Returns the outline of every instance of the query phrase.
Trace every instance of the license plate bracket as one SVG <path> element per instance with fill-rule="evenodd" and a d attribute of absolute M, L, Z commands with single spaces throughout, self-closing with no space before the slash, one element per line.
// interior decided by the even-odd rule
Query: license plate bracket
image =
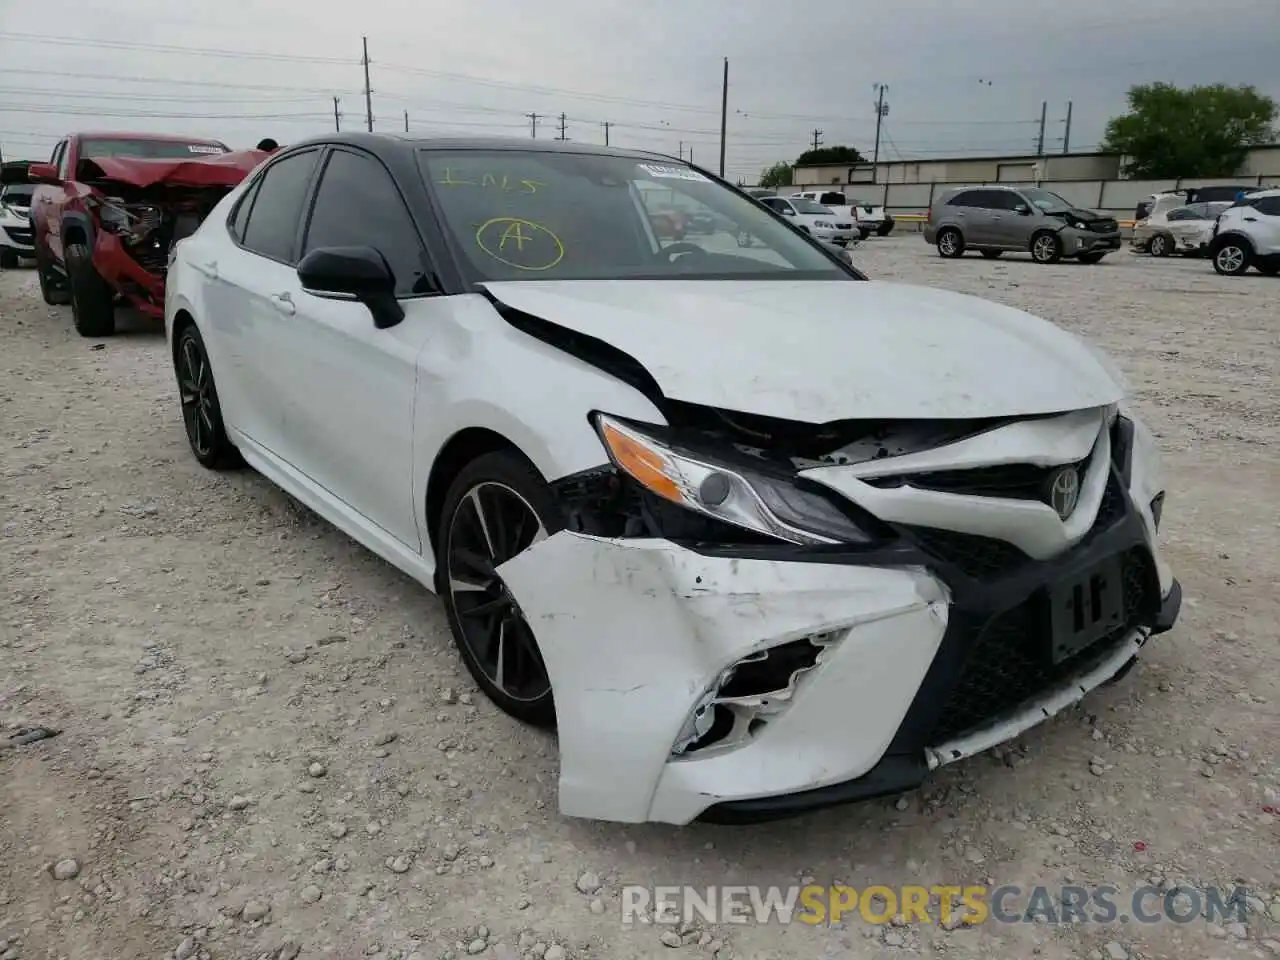
<path fill-rule="evenodd" d="M 1049 592 L 1051 660 L 1056 665 L 1083 651 L 1122 626 L 1124 617 L 1123 568 L 1118 558 L 1113 558 L 1058 584 Z"/>

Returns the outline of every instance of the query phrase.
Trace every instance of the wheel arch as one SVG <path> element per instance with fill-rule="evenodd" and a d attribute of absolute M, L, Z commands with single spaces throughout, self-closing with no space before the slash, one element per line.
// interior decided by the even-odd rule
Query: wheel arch
<path fill-rule="evenodd" d="M 85 244 L 92 252 L 94 246 L 95 232 L 93 223 L 87 214 L 79 212 L 68 212 L 63 214 L 61 232 L 64 254 L 67 246 L 77 243 Z"/>
<path fill-rule="evenodd" d="M 189 327 L 198 327 L 193 314 L 187 308 L 179 308 L 174 315 L 170 337 L 170 350 L 171 358 L 176 368 L 178 357 L 177 353 L 178 349 L 179 339 L 183 331 Z"/>
<path fill-rule="evenodd" d="M 1242 231 L 1236 230 L 1230 230 L 1214 237 L 1210 248 L 1215 251 L 1220 249 L 1229 240 L 1233 240 L 1240 243 L 1250 252 L 1255 252 L 1256 249 L 1250 237 Z"/>
<path fill-rule="evenodd" d="M 501 450 L 511 450 L 529 459 L 516 443 L 502 433 L 488 427 L 468 426 L 454 433 L 443 445 L 433 461 L 425 489 L 425 502 L 426 540 L 434 554 L 436 547 L 436 536 L 449 486 L 467 464 L 485 454 Z"/>

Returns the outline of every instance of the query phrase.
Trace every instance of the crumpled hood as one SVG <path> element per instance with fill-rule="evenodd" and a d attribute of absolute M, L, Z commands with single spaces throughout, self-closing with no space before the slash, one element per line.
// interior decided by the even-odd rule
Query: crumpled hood
<path fill-rule="evenodd" d="M 89 180 L 106 179 L 140 188 L 161 184 L 184 187 L 214 187 L 231 188 L 238 184 L 269 155 L 264 151 L 247 150 L 187 159 L 162 159 L 115 157 L 87 157 L 80 161 L 80 175 Z"/>
<path fill-rule="evenodd" d="M 844 419 L 972 418 L 1035 415 L 1118 403 L 1125 392 L 1092 348 L 1073 335 L 1029 313 L 974 297 L 928 287 L 878 281 L 624 281 L 496 281 L 484 285 L 500 302 L 564 328 L 608 342 L 643 364 L 667 398 L 814 424 Z"/>

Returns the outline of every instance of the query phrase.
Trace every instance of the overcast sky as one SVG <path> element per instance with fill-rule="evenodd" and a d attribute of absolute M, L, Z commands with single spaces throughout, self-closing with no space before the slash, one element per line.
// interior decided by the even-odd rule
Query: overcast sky
<path fill-rule="evenodd" d="M 820 127 L 825 145 L 851 143 L 870 157 L 874 141 L 874 84 L 888 85 L 883 158 L 1015 153 L 1034 149 L 1042 101 L 1048 100 L 1047 149 L 1061 151 L 1067 100 L 1074 101 L 1071 149 L 1094 148 L 1131 84 L 1148 81 L 1249 83 L 1280 98 L 1280 0 L 895 0 L 891 4 L 849 0 L 685 0 L 603 3 L 598 0 L 438 0 L 417 6 L 394 0 L 323 4 L 310 0 L 227 0 L 186 11 L 169 0 L 56 0 L 55 4 L 0 0 L 0 148 L 5 158 L 46 157 L 60 135 L 83 128 L 181 132 L 215 137 L 242 148 L 270 135 L 282 143 L 333 128 L 333 96 L 338 96 L 343 129 L 365 127 L 361 35 L 369 36 L 375 130 L 402 130 L 407 109 L 411 131 L 529 135 L 528 112 L 540 113 L 537 136 L 555 136 L 562 111 L 571 140 L 602 142 L 606 120 L 611 143 L 688 154 L 714 170 L 718 164 L 722 62 L 730 58 L 727 175 L 753 182 L 762 165 L 794 159 Z"/>

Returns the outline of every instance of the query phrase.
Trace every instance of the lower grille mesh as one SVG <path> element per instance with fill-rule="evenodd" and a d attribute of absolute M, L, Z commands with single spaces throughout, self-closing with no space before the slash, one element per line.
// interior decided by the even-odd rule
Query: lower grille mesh
<path fill-rule="evenodd" d="M 991 620 L 972 637 L 962 641 L 968 648 L 957 682 L 949 694 L 930 739 L 934 745 L 960 735 L 1012 709 L 1064 679 L 1069 674 L 1122 640 L 1125 634 L 1151 617 L 1159 599 L 1152 594 L 1155 572 L 1146 550 L 1134 548 L 1123 557 L 1124 609 L 1125 625 L 1061 664 L 1050 664 L 1045 652 L 1049 645 L 1047 621 L 1037 597 Z"/>

